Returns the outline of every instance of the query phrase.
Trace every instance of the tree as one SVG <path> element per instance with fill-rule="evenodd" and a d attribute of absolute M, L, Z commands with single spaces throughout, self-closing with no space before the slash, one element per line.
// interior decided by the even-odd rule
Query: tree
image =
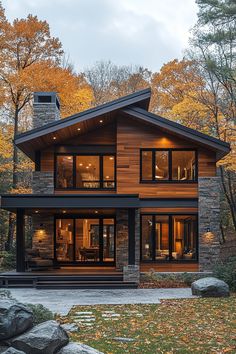
<path fill-rule="evenodd" d="M 190 53 L 191 58 L 197 62 L 206 81 L 213 100 L 211 102 L 212 109 L 215 111 L 215 128 L 217 137 L 225 140 L 231 143 L 231 152 L 219 165 L 223 190 L 230 209 L 234 229 L 236 232 L 236 180 L 235 176 L 236 158 L 236 123 L 235 119 L 236 111 L 236 20 L 236 5 L 234 0 L 196 0 L 199 7 L 198 21 L 193 31 L 193 35 L 191 40 L 192 50 Z"/>
<path fill-rule="evenodd" d="M 90 69 L 85 70 L 84 75 L 88 83 L 93 90 L 94 100 L 93 104 L 96 105 L 101 104 L 128 94 L 147 87 L 149 83 L 151 75 L 151 72 L 141 67 L 135 67 L 123 65 L 122 66 L 118 66 L 114 64 L 110 61 L 99 61 L 94 64 Z"/>
<path fill-rule="evenodd" d="M 89 107 L 92 97 L 91 92 L 82 77 L 74 74 L 70 68 L 64 68 L 60 65 L 63 58 L 63 53 L 62 46 L 59 39 L 51 36 L 48 22 L 39 20 L 36 16 L 28 15 L 26 19 L 15 19 L 12 24 L 7 21 L 2 5 L 0 3 L 0 86 L 2 102 L 8 111 L 14 126 L 13 133 L 13 138 L 19 133 L 21 116 L 31 101 L 33 91 L 47 90 L 60 92 L 62 97 L 62 101 L 63 113 L 75 113 L 74 109 L 83 109 Z M 13 152 L 12 190 L 17 190 L 18 184 L 19 152 L 14 145 Z M 12 248 L 14 228 L 14 217 L 11 212 L 9 215 L 9 232 L 8 236 L 7 249 Z"/>

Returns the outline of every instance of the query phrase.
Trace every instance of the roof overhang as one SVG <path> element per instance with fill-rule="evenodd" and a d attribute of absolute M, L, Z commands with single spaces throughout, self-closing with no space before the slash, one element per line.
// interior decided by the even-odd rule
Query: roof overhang
<path fill-rule="evenodd" d="M 165 118 L 159 116 L 149 112 L 141 108 L 132 106 L 134 107 L 127 107 L 122 109 L 122 112 L 130 116 L 131 117 L 140 119 L 145 122 L 154 125 L 167 132 L 181 137 L 191 141 L 198 145 L 201 145 L 216 152 L 216 156 L 217 160 L 219 160 L 230 152 L 230 144 L 193 129 L 187 127 L 175 122 Z"/>
<path fill-rule="evenodd" d="M 78 128 L 81 128 L 81 133 L 84 133 L 90 129 L 99 126 L 99 120 L 103 117 L 104 125 L 110 122 L 112 116 L 119 110 L 128 106 L 134 105 L 148 111 L 151 94 L 150 88 L 148 88 L 123 97 L 99 106 L 51 123 L 38 128 L 33 129 L 17 136 L 14 141 L 15 145 L 34 161 L 35 157 L 35 151 L 43 149 L 48 146 L 56 144 L 78 135 Z"/>

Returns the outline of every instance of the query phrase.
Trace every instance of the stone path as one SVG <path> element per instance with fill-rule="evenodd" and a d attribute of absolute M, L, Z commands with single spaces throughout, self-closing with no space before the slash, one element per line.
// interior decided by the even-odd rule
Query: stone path
<path fill-rule="evenodd" d="M 62 315 L 66 315 L 74 305 L 87 305 L 110 304 L 141 304 L 160 303 L 161 298 L 162 299 L 194 298 L 191 293 L 191 288 L 174 288 L 170 289 L 135 289 L 95 290 L 48 290 L 26 289 L 10 289 L 12 296 L 19 301 L 24 303 L 41 304 L 47 307 L 52 311 Z M 86 316 L 86 313 L 80 314 Z"/>

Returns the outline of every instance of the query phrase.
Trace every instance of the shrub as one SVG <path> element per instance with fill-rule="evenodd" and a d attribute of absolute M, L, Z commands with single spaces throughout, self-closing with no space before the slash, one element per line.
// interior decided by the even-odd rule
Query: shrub
<path fill-rule="evenodd" d="M 2 261 L 1 264 L 1 268 L 5 270 L 8 270 L 16 268 L 16 255 L 15 251 L 10 252 L 2 251 L 1 254 Z"/>
<path fill-rule="evenodd" d="M 45 307 L 41 304 L 27 304 L 26 306 L 33 312 L 34 322 L 33 320 L 34 325 L 36 325 L 49 320 L 53 320 L 55 316 L 54 315 L 49 309 Z"/>
<path fill-rule="evenodd" d="M 222 262 L 214 266 L 213 275 L 222 280 L 226 282 L 229 286 L 230 290 L 235 291 L 236 291 L 236 257 L 231 257 L 226 261 Z"/>

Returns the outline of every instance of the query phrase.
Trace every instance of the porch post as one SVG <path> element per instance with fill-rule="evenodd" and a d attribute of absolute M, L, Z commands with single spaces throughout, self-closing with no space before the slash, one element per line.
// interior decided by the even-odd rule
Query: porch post
<path fill-rule="evenodd" d="M 16 271 L 19 272 L 24 272 L 25 270 L 25 218 L 24 220 L 25 210 L 23 209 L 17 209 L 16 214 Z"/>
<path fill-rule="evenodd" d="M 133 208 L 129 209 L 128 210 L 128 265 L 135 265 L 135 209 Z"/>

